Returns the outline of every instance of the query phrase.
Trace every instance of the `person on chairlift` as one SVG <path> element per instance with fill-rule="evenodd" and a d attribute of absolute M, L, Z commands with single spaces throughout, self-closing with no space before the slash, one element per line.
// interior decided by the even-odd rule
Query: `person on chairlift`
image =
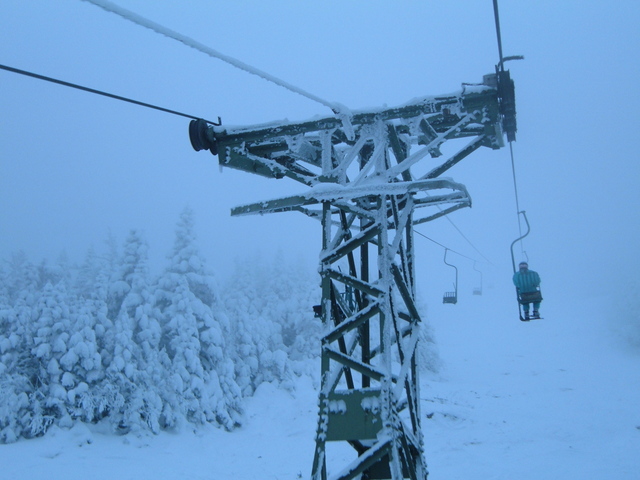
<path fill-rule="evenodd" d="M 513 282 L 518 292 L 518 296 L 524 312 L 524 319 L 528 320 L 531 318 L 540 319 L 539 309 L 542 298 L 540 294 L 540 277 L 538 273 L 528 268 L 528 262 L 522 261 L 519 265 L 519 271 L 513 275 Z M 530 317 L 530 304 L 533 303 L 533 317 Z"/>

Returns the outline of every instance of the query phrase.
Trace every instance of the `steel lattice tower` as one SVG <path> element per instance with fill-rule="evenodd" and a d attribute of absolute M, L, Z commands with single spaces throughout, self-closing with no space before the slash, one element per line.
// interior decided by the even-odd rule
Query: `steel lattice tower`
<path fill-rule="evenodd" d="M 472 204 L 465 186 L 440 176 L 481 146 L 497 149 L 504 146 L 504 132 L 510 141 L 516 137 L 514 89 L 508 70 L 485 76 L 482 84 L 464 86 L 460 93 L 419 99 L 400 107 L 335 116 L 306 122 L 230 129 L 200 121 L 190 122 L 190 139 L 195 150 L 207 149 L 218 156 L 221 165 L 272 178 L 288 177 L 309 187 L 302 194 L 234 208 L 231 215 L 297 211 L 322 222 L 322 249 L 319 259 L 323 302 L 316 309 L 325 326 L 321 355 L 321 390 L 319 396 L 319 414 L 312 474 L 313 480 L 326 480 L 330 469 L 332 479 L 427 479 L 427 468 L 423 457 L 417 353 L 420 319 L 416 303 L 413 227 Z M 356 451 L 353 463 L 335 466 L 327 453 L 327 442 L 346 442 Z M 440 148 L 447 140 L 471 137 L 466 146 L 443 160 Z M 425 174 L 415 176 L 411 168 L 432 161 Z"/>

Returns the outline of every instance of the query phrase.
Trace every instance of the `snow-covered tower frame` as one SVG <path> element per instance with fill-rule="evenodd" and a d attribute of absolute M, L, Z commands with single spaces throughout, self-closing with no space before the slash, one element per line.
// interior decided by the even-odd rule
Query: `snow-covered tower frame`
<path fill-rule="evenodd" d="M 464 86 L 462 91 L 449 95 L 417 99 L 397 108 L 345 114 L 343 109 L 335 116 L 298 123 L 281 123 L 239 128 L 207 125 L 204 121 L 193 121 L 190 126 L 191 143 L 196 150 L 207 149 L 219 157 L 219 164 L 272 178 L 288 177 L 309 187 L 304 193 L 234 208 L 231 215 L 297 211 L 322 222 L 322 249 L 320 255 L 322 302 L 316 309 L 326 328 L 322 341 L 319 416 L 312 472 L 312 480 L 340 479 L 426 479 L 427 471 L 423 456 L 416 355 L 420 317 L 414 301 L 416 296 L 413 227 L 472 204 L 465 186 L 441 175 L 481 146 L 497 149 L 504 145 L 503 132 L 510 140 L 515 137 L 515 112 L 513 86 L 508 71 L 485 76 L 482 84 Z M 327 448 L 328 442 L 347 442 L 355 451 L 353 463 L 335 466 Z M 440 148 L 447 140 L 472 137 L 464 147 L 442 161 Z M 419 177 L 412 171 L 429 156 L 432 162 Z"/>

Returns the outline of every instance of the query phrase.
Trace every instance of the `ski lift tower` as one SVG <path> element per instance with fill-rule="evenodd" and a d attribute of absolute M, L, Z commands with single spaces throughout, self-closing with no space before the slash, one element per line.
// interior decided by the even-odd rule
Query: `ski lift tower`
<path fill-rule="evenodd" d="M 427 479 L 427 468 L 423 457 L 418 372 L 416 353 L 420 316 L 415 304 L 416 295 L 413 228 L 472 204 L 465 186 L 441 175 L 481 146 L 497 149 L 504 146 L 503 134 L 511 141 L 516 132 L 514 89 L 508 70 L 485 76 L 481 84 L 465 85 L 458 93 L 417 99 L 397 108 L 355 112 L 338 111 L 335 116 L 298 123 L 282 123 L 236 128 L 213 125 L 194 119 L 188 128 L 194 150 L 206 150 L 218 156 L 220 165 L 271 178 L 289 178 L 306 186 L 300 194 L 233 208 L 232 216 L 296 211 L 320 221 L 322 228 L 322 248 L 320 256 L 322 299 L 318 312 L 325 326 L 321 349 L 321 389 L 319 395 L 319 413 L 312 473 L 313 480 L 336 479 Z M 329 442 L 344 442 L 355 450 L 353 463 L 339 466 L 326 447 Z M 445 159 L 439 148 L 447 141 L 467 137 L 471 139 L 462 149 Z M 426 173 L 415 175 L 418 164 Z"/>

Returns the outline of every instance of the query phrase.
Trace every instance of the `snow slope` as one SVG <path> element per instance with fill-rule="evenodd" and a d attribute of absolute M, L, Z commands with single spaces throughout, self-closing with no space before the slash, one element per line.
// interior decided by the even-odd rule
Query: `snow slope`
<path fill-rule="evenodd" d="M 501 304 L 490 298 L 473 298 L 461 309 L 463 316 L 433 316 L 444 367 L 443 379 L 428 382 L 423 391 L 423 415 L 434 414 L 424 425 L 431 479 L 483 478 L 488 479 L 636 479 L 640 477 L 640 355 L 630 349 L 613 334 L 609 326 L 612 321 L 606 298 L 591 300 L 563 299 L 566 303 L 556 304 L 563 292 L 554 292 L 541 307 L 545 320 L 525 323 L 518 321 L 515 300 L 510 317 L 501 311 L 494 318 L 485 313 L 479 317 L 472 314 L 475 309 L 486 311 L 488 301 L 493 306 Z"/>
<path fill-rule="evenodd" d="M 485 291 L 483 296 L 463 297 L 457 305 L 430 305 L 430 316 L 443 365 L 440 373 L 425 376 L 421 390 L 425 451 L 431 480 L 482 479 L 604 479 L 630 480 L 640 478 L 640 354 L 614 337 L 609 326 L 613 320 L 605 298 L 578 301 L 565 297 L 562 304 L 557 304 L 561 292 L 546 292 L 542 310 L 545 320 L 527 323 L 518 322 L 516 306 L 505 302 L 514 296 L 508 291 Z M 245 426 L 231 434 L 214 428 L 175 434 L 114 436 L 102 434 L 97 427 L 77 426 L 70 430 L 54 428 L 44 437 L 0 446 L 1 478 L 14 479 L 187 479 L 263 479 L 284 480 L 310 477 L 316 416 L 316 382 L 303 376 L 289 390 L 265 383 L 247 403 Z"/>

